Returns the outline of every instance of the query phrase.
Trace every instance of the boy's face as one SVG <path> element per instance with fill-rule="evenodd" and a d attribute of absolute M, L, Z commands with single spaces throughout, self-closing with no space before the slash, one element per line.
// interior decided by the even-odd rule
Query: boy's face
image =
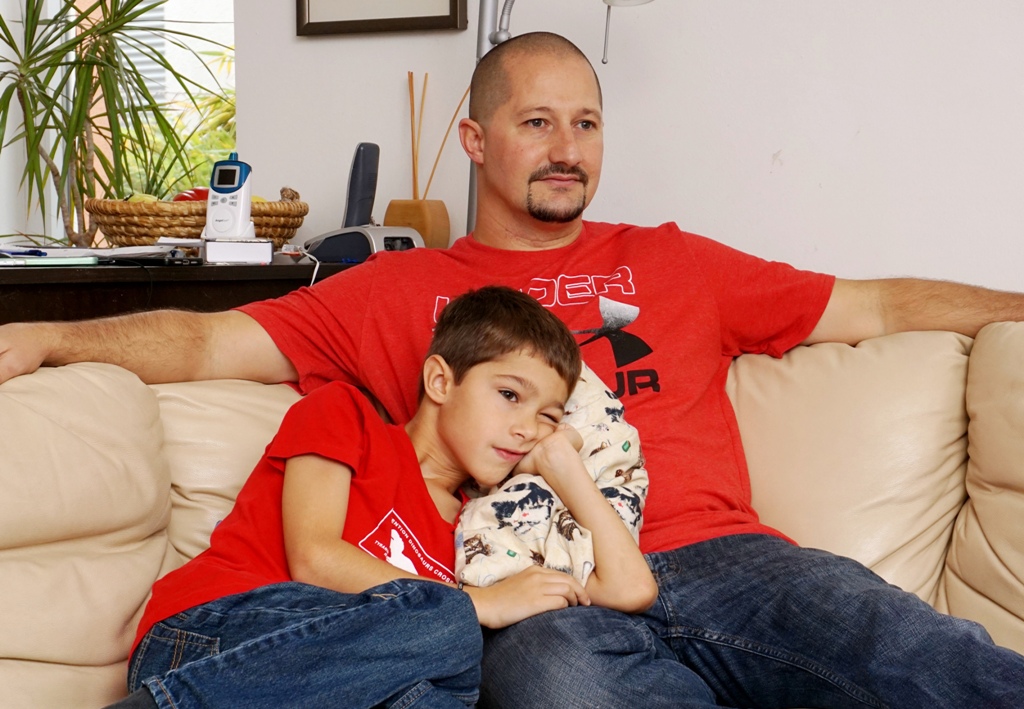
<path fill-rule="evenodd" d="M 438 436 L 452 457 L 452 464 L 469 475 L 484 487 L 499 484 L 539 440 L 553 432 L 563 415 L 565 402 L 569 393 L 565 383 L 555 370 L 538 357 L 522 352 L 515 352 L 472 367 L 460 383 L 452 386 L 450 393 L 441 408 L 438 420 Z"/>

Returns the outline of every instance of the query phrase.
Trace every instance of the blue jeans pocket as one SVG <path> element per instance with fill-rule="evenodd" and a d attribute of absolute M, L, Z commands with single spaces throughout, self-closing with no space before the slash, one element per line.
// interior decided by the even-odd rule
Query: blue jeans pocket
<path fill-rule="evenodd" d="M 142 681 L 150 677 L 159 676 L 194 661 L 208 658 L 217 655 L 220 650 L 220 642 L 218 638 L 174 628 L 162 622 L 156 624 L 142 639 L 132 656 L 129 668 L 128 684 L 130 691 L 134 691 L 141 686 Z"/>

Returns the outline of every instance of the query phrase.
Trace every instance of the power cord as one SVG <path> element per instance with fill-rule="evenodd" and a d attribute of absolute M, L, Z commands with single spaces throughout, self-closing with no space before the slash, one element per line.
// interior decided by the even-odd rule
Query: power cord
<path fill-rule="evenodd" d="M 320 267 L 321 261 L 307 251 L 303 245 L 299 247 L 300 253 L 312 260 L 315 264 L 314 270 L 310 282 L 310 288 L 314 285 L 317 279 L 318 272 Z"/>
<path fill-rule="evenodd" d="M 282 245 L 281 253 L 299 261 L 302 257 L 307 257 L 316 264 L 315 265 L 311 280 L 309 284 L 310 288 L 316 282 L 321 262 L 312 254 L 307 250 L 305 244 L 289 244 Z"/>

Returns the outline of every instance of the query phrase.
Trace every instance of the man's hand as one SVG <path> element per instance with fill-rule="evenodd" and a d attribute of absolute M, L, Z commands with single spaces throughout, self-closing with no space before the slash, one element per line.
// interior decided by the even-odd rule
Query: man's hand
<path fill-rule="evenodd" d="M 42 323 L 12 323 L 0 326 L 0 384 L 19 375 L 35 372 L 45 361 L 50 345 L 47 326 Z"/>
<path fill-rule="evenodd" d="M 590 605 L 590 598 L 583 586 L 574 578 L 562 572 L 537 566 L 532 566 L 489 587 L 464 587 L 475 607 L 480 625 L 494 629 L 502 628 L 543 612 L 579 605 Z"/>

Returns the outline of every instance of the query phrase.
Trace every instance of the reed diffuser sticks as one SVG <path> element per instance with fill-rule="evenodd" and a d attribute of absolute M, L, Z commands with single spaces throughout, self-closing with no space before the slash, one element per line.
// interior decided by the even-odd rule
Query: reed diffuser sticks
<path fill-rule="evenodd" d="M 408 86 L 410 109 L 410 126 L 412 161 L 412 175 L 413 199 L 420 200 L 419 183 L 419 155 L 420 151 L 425 100 L 429 74 L 424 73 L 419 103 L 418 118 L 415 91 L 415 79 L 413 71 L 408 71 Z M 469 94 L 469 87 L 467 87 L 449 123 L 432 166 L 422 198 L 426 200 L 442 153 L 452 129 Z"/>

